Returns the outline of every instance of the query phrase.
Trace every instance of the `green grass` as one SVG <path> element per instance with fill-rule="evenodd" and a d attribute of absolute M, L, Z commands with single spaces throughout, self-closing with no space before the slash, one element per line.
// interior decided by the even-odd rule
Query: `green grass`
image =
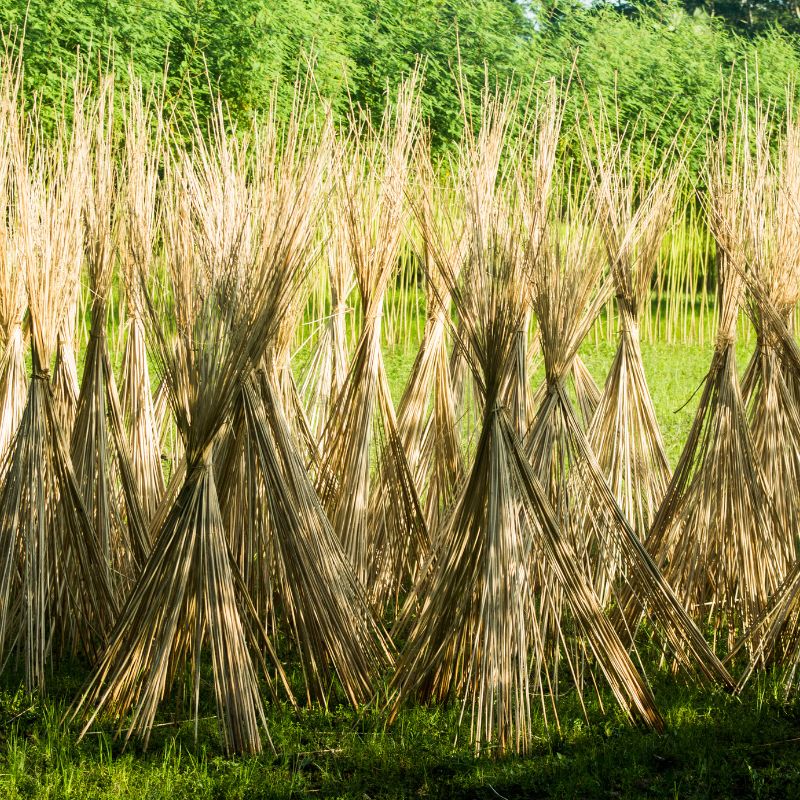
<path fill-rule="evenodd" d="M 174 724 L 166 712 L 147 753 L 134 744 L 125 752 L 103 726 L 78 744 L 74 732 L 59 725 L 63 699 L 73 692 L 83 668 L 73 664 L 66 679 L 57 682 L 47 700 L 6 689 L 0 693 L 0 796 L 4 798 L 255 798 L 326 797 L 378 798 L 519 797 L 564 798 L 714 798 L 731 797 L 784 798 L 800 796 L 800 702 L 783 702 L 776 676 L 763 676 L 738 699 L 714 689 L 702 690 L 661 673 L 654 676 L 654 688 L 668 725 L 665 735 L 657 735 L 634 729 L 615 711 L 602 715 L 595 704 L 590 707 L 590 724 L 581 717 L 571 696 L 561 700 L 562 731 L 536 725 L 532 750 L 526 757 L 474 759 L 465 738 L 453 745 L 458 728 L 457 707 L 407 709 L 389 729 L 375 710 L 359 716 L 345 707 L 292 711 L 284 706 L 268 706 L 270 732 L 277 752 L 254 758 L 227 759 L 221 755 L 215 720 L 203 717 L 196 746 L 191 723 Z"/>
<path fill-rule="evenodd" d="M 531 753 L 524 757 L 474 759 L 468 741 L 468 729 L 459 724 L 459 705 L 406 709 L 390 728 L 376 707 L 358 715 L 334 697 L 328 712 L 315 707 L 295 712 L 286 706 L 267 703 L 269 729 L 276 750 L 253 759 L 223 757 L 212 705 L 202 708 L 198 742 L 178 688 L 165 702 L 147 752 L 135 741 L 125 750 L 104 720 L 79 744 L 75 729 L 59 724 L 65 707 L 86 677 L 86 665 L 71 663 L 54 674 L 47 697 L 28 695 L 19 688 L 19 679 L 7 670 L 0 679 L 0 798 L 228 798 L 352 797 L 363 798 L 783 798 L 800 797 L 800 701 L 784 699 L 779 675 L 761 675 L 737 698 L 713 688 L 702 688 L 652 667 L 648 671 L 660 707 L 667 721 L 666 734 L 656 735 L 628 725 L 608 695 L 589 704 L 589 722 L 581 716 L 574 694 L 567 693 L 559 700 L 560 731 L 536 717 Z M 691 423 L 711 353 L 711 347 L 643 345 L 646 372 L 673 466 Z M 585 346 L 584 358 L 601 386 L 613 353 L 613 345 Z M 387 367 L 397 398 L 414 356 L 389 357 Z M 750 349 L 742 344 L 739 354 L 740 373 Z"/>
<path fill-rule="evenodd" d="M 690 430 L 702 390 L 702 383 L 710 365 L 713 352 L 713 344 L 701 345 L 672 345 L 643 342 L 641 346 L 647 380 L 664 440 L 670 465 L 674 469 Z M 580 352 L 586 364 L 601 389 L 615 352 L 615 344 L 602 342 L 598 345 L 585 345 Z M 756 344 L 752 338 L 749 342 L 740 340 L 737 346 L 737 361 L 740 379 Z"/>

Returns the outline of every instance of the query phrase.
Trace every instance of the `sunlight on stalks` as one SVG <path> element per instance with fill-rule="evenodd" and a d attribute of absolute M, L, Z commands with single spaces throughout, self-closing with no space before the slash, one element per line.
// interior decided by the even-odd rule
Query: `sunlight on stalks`
<path fill-rule="evenodd" d="M 735 265 L 748 253 L 748 220 L 750 199 L 759 196 L 764 176 L 752 159 L 761 149 L 759 139 L 765 134 L 761 117 L 752 131 L 746 101 L 741 95 L 725 109 L 717 138 L 709 145 L 708 182 L 709 220 L 719 248 L 718 329 L 714 353 L 690 435 L 649 535 L 648 546 L 678 596 L 697 620 L 709 621 L 717 635 L 727 636 L 727 645 L 755 622 L 788 570 L 792 555 L 785 537 L 780 537 L 778 521 L 749 429 L 736 367 L 735 335 L 744 282 Z"/>
<path fill-rule="evenodd" d="M 599 223 L 611 271 L 618 314 L 619 341 L 600 403 L 587 433 L 589 442 L 620 506 L 641 539 L 645 539 L 671 477 L 664 446 L 645 376 L 640 344 L 640 318 L 643 307 L 650 296 L 651 284 L 661 241 L 672 214 L 678 186 L 679 164 L 670 163 L 671 149 L 664 155 L 653 154 L 653 142 L 646 140 L 641 155 L 633 156 L 631 148 L 636 132 L 614 130 L 609 120 L 604 116 L 592 124 L 592 141 L 583 144 L 587 169 L 592 170 L 592 194 L 599 209 Z"/>
<path fill-rule="evenodd" d="M 85 110 L 87 99 L 84 88 L 75 83 L 72 134 L 61 127 L 53 143 L 45 146 L 36 116 L 31 114 L 25 126 L 18 125 L 12 146 L 16 207 L 13 220 L 18 235 L 20 264 L 24 272 L 29 306 L 32 371 L 22 418 L 6 458 L 0 496 L 0 644 L 4 657 L 15 651 L 20 655 L 28 688 L 43 688 L 53 652 L 81 652 L 92 656 L 116 618 L 116 608 L 106 566 L 70 462 L 67 433 L 57 412 L 50 376 L 50 368 L 65 313 L 77 283 L 81 257 L 81 221 L 88 153 Z"/>
<path fill-rule="evenodd" d="M 366 586 L 376 609 L 381 612 L 413 578 L 428 549 L 428 536 L 418 496 L 399 435 L 381 347 L 381 335 L 385 294 L 394 269 L 409 212 L 406 192 L 419 134 L 418 76 L 414 75 L 401 85 L 396 101 L 388 107 L 380 130 L 375 132 L 353 119 L 343 171 L 344 220 L 348 246 L 361 296 L 363 324 L 346 380 L 335 402 L 335 409 L 322 440 L 323 460 L 317 483 L 320 497 L 360 581 Z"/>

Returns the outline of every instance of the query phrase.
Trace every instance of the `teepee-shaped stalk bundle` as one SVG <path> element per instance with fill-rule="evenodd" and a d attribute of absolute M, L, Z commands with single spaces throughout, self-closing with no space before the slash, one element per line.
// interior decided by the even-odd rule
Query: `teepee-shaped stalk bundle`
<path fill-rule="evenodd" d="M 140 275 L 146 280 L 150 273 L 157 243 L 158 179 L 163 121 L 160 107 L 154 97 L 144 98 L 141 82 L 131 75 L 128 99 L 124 107 L 124 171 L 121 201 L 124 205 L 124 223 L 122 236 L 121 259 L 127 299 L 127 334 L 122 364 L 121 395 L 122 408 L 128 430 L 130 461 L 135 483 L 146 520 L 152 519 L 165 488 L 162 468 L 160 439 L 154 407 L 146 345 L 145 312 Z"/>
<path fill-rule="evenodd" d="M 381 347 L 384 297 L 395 268 L 409 214 L 406 197 L 409 175 L 418 143 L 419 115 L 416 75 L 401 83 L 396 101 L 388 105 L 380 131 L 374 132 L 354 123 L 343 166 L 344 224 L 362 302 L 363 325 L 345 383 L 336 401 L 322 444 L 324 456 L 317 482 L 319 494 L 360 581 L 366 586 L 376 608 L 381 609 L 412 579 L 428 547 L 427 532 L 413 480 L 400 439 Z"/>
<path fill-rule="evenodd" d="M 787 128 L 777 163 L 771 163 L 769 149 L 760 154 L 766 169 L 764 184 L 770 188 L 760 197 L 761 205 L 749 218 L 751 224 L 765 219 L 765 228 L 772 238 L 756 239 L 759 228 L 751 228 L 754 241 L 744 264 L 736 264 L 747 280 L 752 297 L 753 317 L 758 333 L 756 350 L 744 380 L 751 394 L 751 415 L 754 443 L 761 457 L 784 535 L 796 532 L 795 461 L 797 455 L 795 414 L 797 407 L 789 401 L 800 379 L 800 352 L 788 318 L 797 289 L 798 188 L 796 159 L 800 149 L 800 126 L 790 107 L 786 122 Z M 742 686 L 758 668 L 766 664 L 780 664 L 786 668 L 785 691 L 796 691 L 800 674 L 800 561 L 795 560 L 792 569 L 762 616 L 739 642 L 738 647 L 749 647 L 751 651 L 750 665 L 740 681 Z"/>
<path fill-rule="evenodd" d="M 14 140 L 15 206 L 12 216 L 21 267 L 24 271 L 29 306 L 32 372 L 22 419 L 7 454 L 0 496 L 0 661 L 14 649 L 23 663 L 26 683 L 31 688 L 45 685 L 48 662 L 54 650 L 79 650 L 91 655 L 109 630 L 117 614 L 107 569 L 72 469 L 66 436 L 57 413 L 49 372 L 57 337 L 81 264 L 81 217 L 87 156 L 83 90 L 76 83 L 72 133 L 60 127 L 53 143 L 45 145 L 35 117 L 30 117 L 26 131 L 18 121 Z"/>
<path fill-rule="evenodd" d="M 464 470 L 457 417 L 456 398 L 452 381 L 448 331 L 451 304 L 446 283 L 422 236 L 422 246 L 426 283 L 426 302 L 427 316 L 421 342 L 397 411 L 397 428 L 415 484 L 424 502 L 426 524 L 430 531 L 437 527 L 441 516 L 452 504 Z M 426 150 L 419 158 L 418 176 L 421 182 L 421 213 L 429 215 L 423 226 L 428 230 L 438 230 L 442 238 L 448 236 L 447 241 L 440 241 L 440 246 L 447 252 L 447 261 L 456 272 L 465 259 L 468 242 L 465 225 L 460 224 L 457 231 L 446 222 L 457 217 L 454 206 L 458 201 L 456 187 L 447 183 L 443 188 L 437 182 Z M 444 209 L 448 209 L 440 223 L 433 218 Z"/>
<path fill-rule="evenodd" d="M 220 489 L 225 517 L 230 521 L 234 549 L 243 564 L 244 576 L 262 618 L 266 618 L 276 635 L 287 634 L 294 643 L 305 679 L 307 698 L 327 702 L 332 677 L 337 676 L 349 700 L 357 706 L 371 699 L 377 682 L 392 660 L 388 637 L 371 612 L 365 593 L 317 496 L 289 418 L 291 397 L 281 387 L 286 367 L 287 346 L 296 328 L 298 299 L 313 252 L 317 214 L 327 194 L 326 179 L 330 149 L 330 126 L 315 143 L 296 126 L 303 115 L 298 107 L 278 153 L 275 139 L 268 150 L 259 150 L 258 169 L 257 211 L 264 219 L 258 227 L 266 233 L 261 245 L 261 257 L 280 265 L 286 285 L 293 288 L 295 311 L 285 308 L 270 338 L 262 340 L 264 355 L 257 369 L 244 379 L 234 403 L 229 433 L 220 445 Z M 308 209 L 300 219 L 294 217 L 296 207 Z"/>
<path fill-rule="evenodd" d="M 459 342 L 483 401 L 483 421 L 472 466 L 452 508 L 433 537 L 433 556 L 416 584 L 396 628 L 408 638 L 391 686 L 397 691 L 393 709 L 412 697 L 442 701 L 453 693 L 463 698 L 463 712 L 471 715 L 471 734 L 476 750 L 492 745 L 504 750 L 525 751 L 531 732 L 531 707 L 537 694 L 545 717 L 557 691 L 552 679 L 558 650 L 564 653 L 577 689 L 582 688 L 563 627 L 555 625 L 555 639 L 544 639 L 555 595 L 571 613 L 574 629 L 582 644 L 582 656 L 592 655 L 623 709 L 658 729 L 663 725 L 652 698 L 577 565 L 577 557 L 560 530 L 553 511 L 524 454 L 501 395 L 515 351 L 515 335 L 526 313 L 526 287 L 520 256 L 522 250 L 514 198 L 498 171 L 512 106 L 510 98 L 484 98 L 480 132 L 473 138 L 467 130 L 463 174 L 469 247 L 465 264 L 450 264 L 449 234 L 440 238 L 419 214 L 430 251 L 438 263 L 460 320 Z M 547 563 L 551 582 L 535 597 L 529 568 L 534 552 Z M 542 157 L 555 158 L 554 128 L 545 117 L 533 134 L 542 134 Z M 555 100 L 545 108 L 555 114 Z"/>
<path fill-rule="evenodd" d="M 640 345 L 639 319 L 644 305 L 649 299 L 651 283 L 663 235 L 672 215 L 678 180 L 678 170 L 663 158 L 661 163 L 651 164 L 653 143 L 645 141 L 642 154 L 633 155 L 631 133 L 624 139 L 609 129 L 604 116 L 594 132 L 594 159 L 593 195 L 599 207 L 600 225 L 611 269 L 619 319 L 619 342 L 598 408 L 587 433 L 589 442 L 620 506 L 639 536 L 645 539 L 671 478 L 663 441 L 646 381 Z"/>
<path fill-rule="evenodd" d="M 304 112 L 299 93 L 295 113 L 285 134 L 289 137 L 281 157 L 282 126 L 276 121 L 274 98 L 270 114 L 255 132 L 251 194 L 259 230 L 264 232 L 261 247 L 266 260 L 286 263 L 286 303 L 272 338 L 261 343 L 262 351 L 236 396 L 229 430 L 219 443 L 217 457 L 221 502 L 232 549 L 259 615 L 269 621 L 272 608 L 274 588 L 271 583 L 273 564 L 263 476 L 264 468 L 259 469 L 250 440 L 256 434 L 250 426 L 254 419 L 252 394 L 261 395 L 260 375 L 268 361 L 274 387 L 281 395 L 281 408 L 292 409 L 285 418 L 291 428 L 292 440 L 303 442 L 302 456 L 310 455 L 315 464 L 316 444 L 309 440 L 303 412 L 297 425 L 295 387 L 290 370 L 290 349 L 304 297 L 302 290 L 309 264 L 313 264 L 312 243 L 319 205 L 311 188 L 325 194 L 324 173 L 328 165 L 329 151 L 321 140 L 315 144 L 301 131 L 298 116 Z M 290 204 L 301 191 L 304 198 L 304 214 L 293 220 Z M 284 238 L 281 231 L 289 224 L 294 225 L 292 238 Z M 309 192 L 301 181 L 311 182 Z"/>
<path fill-rule="evenodd" d="M 92 113 L 87 176 L 84 241 L 91 299 L 90 314 L 90 333 L 71 440 L 71 454 L 74 471 L 105 562 L 108 583 L 113 587 L 119 604 L 123 602 L 146 557 L 148 551 L 146 525 L 129 459 L 124 423 L 109 351 L 106 329 L 109 300 L 115 262 L 118 231 L 115 208 L 117 197 L 113 144 L 114 107 L 113 79 L 105 76 L 101 81 L 95 108 Z"/>
<path fill-rule="evenodd" d="M 770 119 L 759 107 L 755 150 L 757 177 L 747 204 L 748 248 L 747 265 L 751 275 L 766 291 L 766 299 L 788 327 L 800 294 L 800 126 L 792 108 L 787 113 L 786 129 L 777 155 L 772 154 L 769 133 Z M 796 556 L 796 534 L 800 525 L 800 500 L 796 488 L 800 482 L 800 412 L 798 387 L 800 382 L 791 367 L 784 364 L 780 335 L 759 308 L 759 303 L 754 300 L 749 305 L 751 318 L 757 333 L 756 348 L 743 376 L 742 391 L 748 410 L 753 442 L 778 519 L 777 535 L 784 539 L 784 546 L 792 561 Z"/>
<path fill-rule="evenodd" d="M 747 647 L 750 653 L 750 663 L 740 680 L 740 687 L 745 685 L 759 668 L 769 665 L 779 665 L 785 668 L 784 685 L 786 693 L 796 692 L 800 675 L 800 560 L 795 560 L 789 573 L 771 600 L 767 608 L 739 641 L 731 655 Z M 785 376 L 794 381 L 800 379 L 800 349 L 785 319 L 785 308 L 774 305 L 770 284 L 765 281 L 758 269 L 749 269 L 746 261 L 736 265 L 747 282 L 758 314 L 763 322 L 777 338 L 781 364 Z M 782 181 L 782 191 L 789 191 L 789 197 L 781 201 L 796 214 L 797 210 L 790 180 Z"/>
<path fill-rule="evenodd" d="M 158 707 L 174 680 L 185 674 L 190 681 L 193 710 L 196 718 L 201 686 L 200 664 L 204 651 L 210 650 L 215 699 L 225 748 L 230 752 L 259 752 L 265 719 L 256 667 L 266 649 L 285 686 L 285 677 L 255 610 L 228 543 L 216 487 L 214 450 L 242 381 L 262 353 L 262 342 L 271 337 L 288 302 L 282 264 L 260 258 L 257 224 L 248 183 L 249 155 L 248 140 L 226 132 L 222 109 L 217 107 L 208 137 L 196 127 L 191 155 L 176 145 L 167 166 L 165 231 L 168 277 L 177 326 L 175 337 L 170 336 L 149 292 L 146 297 L 153 348 L 169 390 L 170 404 L 186 450 L 183 479 L 164 514 L 157 514 L 158 527 L 151 553 L 122 613 L 109 644 L 73 714 L 84 716 L 93 708 L 88 724 L 105 709 L 127 724 L 127 738 L 139 734 L 147 743 Z M 282 233 L 289 238 L 295 230 L 290 226 Z M 305 209 L 297 206 L 296 213 L 301 218 Z"/>
<path fill-rule="evenodd" d="M 737 373 L 735 345 L 736 324 L 744 283 L 736 262 L 746 259 L 750 197 L 759 173 L 752 163 L 751 132 L 746 101 L 739 97 L 732 120 L 726 111 L 722 116 L 720 134 L 709 152 L 708 199 L 710 225 L 718 246 L 718 334 L 711 366 L 707 375 L 692 429 L 662 504 L 652 526 L 647 545 L 683 603 L 697 619 L 709 620 L 716 633 L 727 633 L 728 641 L 755 622 L 786 574 L 792 557 L 785 536 L 781 535 L 751 436 Z"/>
<path fill-rule="evenodd" d="M 321 251 L 319 238 L 320 220 L 325 205 L 313 199 L 313 210 L 305 216 L 306 224 L 298 233 L 292 250 L 278 254 L 284 258 L 294 257 L 301 267 L 298 272 L 299 282 L 293 283 L 288 306 L 282 316 L 274 339 L 264 343 L 264 364 L 272 381 L 272 388 L 280 393 L 285 417 L 304 462 L 317 470 L 320 464 L 318 438 L 306 413 L 306 407 L 292 367 L 292 350 L 308 300 Z M 305 180 L 314 180 L 308 191 L 314 187 L 327 204 L 332 179 L 336 172 L 333 129 L 330 112 L 327 108 L 321 130 L 318 123 L 310 121 L 308 94 L 310 81 L 304 87 L 297 86 L 294 106 L 288 131 L 290 149 L 287 156 L 278 163 L 277 154 L 280 144 L 275 134 L 281 128 L 273 114 L 265 128 L 273 133 L 265 138 L 258 152 L 258 184 L 263 195 L 257 201 L 257 207 L 265 210 L 264 228 L 268 230 L 270 225 L 280 228 L 281 222 L 272 215 L 283 210 L 275 204 L 276 165 L 295 171 L 281 176 L 285 181 L 295 179 L 302 169 L 309 169 Z M 303 129 L 310 124 L 317 141 L 310 139 Z M 307 146 L 311 147 L 310 153 L 303 153 Z M 303 165 L 303 159 L 308 160 L 308 166 Z"/>
<path fill-rule="evenodd" d="M 570 477 L 574 465 L 581 462 L 581 444 L 585 442 L 585 435 L 572 432 L 578 426 L 578 416 L 568 395 L 568 381 L 573 375 L 573 365 L 580 346 L 606 301 L 610 286 L 588 194 L 582 202 L 569 197 L 565 211 L 557 214 L 544 242 L 536 230 L 532 231 L 529 260 L 532 266 L 530 278 L 532 301 L 538 324 L 538 336 L 544 361 L 545 382 L 537 397 L 539 404 L 525 443 L 532 465 L 543 484 L 565 530 L 571 534 L 583 536 L 572 516 L 583 513 L 574 491 L 576 479 Z M 531 227 L 530 219 L 536 219 L 537 209 L 533 208 L 522 215 L 527 227 Z M 582 553 L 589 543 L 577 540 L 572 543 Z"/>
<path fill-rule="evenodd" d="M 594 219 L 589 210 L 592 196 L 586 195 L 580 203 L 568 198 L 560 229 L 554 223 L 540 253 L 529 246 L 528 271 L 545 364 L 547 390 L 529 433 L 526 448 L 537 476 L 545 487 L 563 530 L 579 557 L 585 579 L 591 582 L 605 607 L 615 596 L 626 598 L 620 623 L 629 638 L 634 636 L 641 611 L 645 611 L 664 642 L 684 666 L 697 669 L 704 677 L 730 685 L 731 679 L 662 575 L 626 518 L 605 479 L 568 396 L 566 383 L 575 353 L 607 296 L 608 277 L 604 275 L 604 262 Z"/>
<path fill-rule="evenodd" d="M 567 343 L 566 332 L 557 352 L 566 344 L 564 363 L 555 367 L 562 385 L 573 400 L 576 417 L 583 431 L 587 431 L 594 417 L 602 396 L 600 390 L 578 351 L 581 344 L 605 301 L 604 297 L 611 290 L 608 281 L 600 278 L 598 273 L 596 283 L 589 280 L 573 283 L 557 281 L 566 295 L 573 295 L 568 302 L 584 303 L 573 308 L 574 315 L 561 320 L 560 324 L 577 324 L 577 331 L 571 345 Z M 542 431 L 542 417 L 547 418 L 546 408 L 553 409 L 552 377 L 548 372 L 548 360 L 542 340 L 543 333 L 537 317 L 534 348 L 529 348 L 529 356 L 538 355 L 544 372 L 544 379 L 534 392 L 529 394 L 528 404 L 533 410 L 527 412 L 528 423 L 524 442 L 532 441 L 536 430 Z M 587 248 L 585 255 L 589 274 L 601 269 L 600 250 L 593 238 L 589 236 L 590 228 L 579 220 L 574 238 L 568 237 L 559 246 L 561 251 L 559 255 L 547 252 L 542 244 L 542 257 L 551 259 L 556 270 L 555 262 L 562 258 L 564 250 Z M 542 458 L 549 463 L 551 451 L 546 448 L 533 457 L 534 467 L 543 468 Z M 523 207 L 523 214 L 530 217 L 530 211 Z M 582 299 L 577 296 L 584 293 Z"/>
<path fill-rule="evenodd" d="M 11 225 L 14 172 L 12 151 L 15 135 L 14 126 L 19 124 L 18 98 L 20 89 L 21 73 L 17 65 L 2 58 L 0 65 L 0 168 L 0 464 L 8 449 L 23 413 L 26 396 L 26 381 L 24 357 L 25 346 L 23 330 L 23 321 L 26 308 L 24 270 L 17 251 L 16 234 Z"/>
<path fill-rule="evenodd" d="M 257 598 L 268 604 L 266 613 L 274 630 L 291 636 L 303 672 L 308 703 L 317 700 L 327 703 L 332 677 L 337 676 L 350 702 L 357 707 L 371 699 L 378 680 L 392 661 L 391 642 L 371 611 L 365 593 L 318 498 L 283 408 L 283 396 L 275 387 L 278 380 L 269 369 L 261 368 L 244 383 L 231 424 L 251 451 L 240 455 L 246 467 L 228 474 L 245 485 L 236 493 L 224 495 L 238 504 L 237 515 L 242 520 L 251 514 L 247 540 L 263 573 L 256 571 L 252 578 L 261 582 L 255 588 Z"/>

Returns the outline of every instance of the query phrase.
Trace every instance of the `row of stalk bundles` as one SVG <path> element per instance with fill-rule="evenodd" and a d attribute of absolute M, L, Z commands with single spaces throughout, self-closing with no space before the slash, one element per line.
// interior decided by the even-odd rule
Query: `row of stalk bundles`
<path fill-rule="evenodd" d="M 559 694 L 610 693 L 632 721 L 659 730 L 664 727 L 637 648 L 656 648 L 669 667 L 736 689 L 720 655 L 745 663 L 743 680 L 770 662 L 795 667 L 800 660 L 800 571 L 796 548 L 800 459 L 800 354 L 790 329 L 800 269 L 800 128 L 793 112 L 780 121 L 764 106 L 727 92 L 719 129 L 710 132 L 701 200 L 718 249 L 718 335 L 694 424 L 675 472 L 671 473 L 644 373 L 638 332 L 663 240 L 686 180 L 681 141 L 663 151 L 642 133 L 582 110 L 567 122 L 566 88 L 553 81 L 532 96 L 486 88 L 473 106 L 465 100 L 460 147 L 434 163 L 420 109 L 417 72 L 401 83 L 378 124 L 357 109 L 337 124 L 305 83 L 296 88 L 287 122 L 276 97 L 249 130 L 231 130 L 221 102 L 208 122 L 176 120 L 159 95 L 129 76 L 123 91 L 111 76 L 74 82 L 63 110 L 44 109 L 24 93 L 21 64 L 5 57 L 0 78 L 0 665 L 40 691 L 61 659 L 78 655 L 91 665 L 90 677 L 67 714 L 86 733 L 99 718 L 116 720 L 120 734 L 148 739 L 161 703 L 183 684 L 187 714 L 198 717 L 204 676 L 210 672 L 223 744 L 229 752 L 259 752 L 266 727 L 265 695 L 295 704 L 342 698 L 360 708 L 389 680 L 380 701 L 390 721 L 406 702 L 461 702 L 475 750 L 525 751 L 536 714 L 557 725 Z M 386 298 L 410 252 L 426 296 L 424 332 L 399 404 L 393 401 L 383 348 Z M 618 348 L 603 389 L 596 386 L 578 351 L 611 296 L 618 306 Z M 758 345 L 740 385 L 734 360 L 739 308 L 751 315 Z M 309 297 L 326 294 L 326 310 L 307 336 Z M 559 156 L 559 141 L 573 121 L 579 147 Z"/>

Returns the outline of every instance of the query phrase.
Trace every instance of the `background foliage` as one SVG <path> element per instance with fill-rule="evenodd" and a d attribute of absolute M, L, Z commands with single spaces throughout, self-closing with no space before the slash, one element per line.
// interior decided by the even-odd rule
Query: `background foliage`
<path fill-rule="evenodd" d="M 687 136 L 696 137 L 713 109 L 722 79 L 749 80 L 783 107 L 787 77 L 798 74 L 800 51 L 794 32 L 800 30 L 795 4 L 774 0 L 594 3 L 588 6 L 578 0 L 416 0 L 55 0 L 8 0 L 0 5 L 0 27 L 20 41 L 23 28 L 27 86 L 40 92 L 46 105 L 60 103 L 62 75 L 76 69 L 76 52 L 105 59 L 111 41 L 118 70 L 124 75 L 130 61 L 138 74 L 156 82 L 166 70 L 169 98 L 184 111 L 192 98 L 202 116 L 218 90 L 239 122 L 266 107 L 274 87 L 285 108 L 293 79 L 313 55 L 318 90 L 338 114 L 346 113 L 352 101 L 380 110 L 386 92 L 423 57 L 426 65 L 424 104 L 435 146 L 446 149 L 461 127 L 454 75 L 461 70 L 474 90 L 482 85 L 485 72 L 493 82 L 541 80 L 566 73 L 575 59 L 591 104 L 617 93 L 625 124 L 642 117 L 651 129 L 659 125 L 665 141 L 682 126 Z"/>

